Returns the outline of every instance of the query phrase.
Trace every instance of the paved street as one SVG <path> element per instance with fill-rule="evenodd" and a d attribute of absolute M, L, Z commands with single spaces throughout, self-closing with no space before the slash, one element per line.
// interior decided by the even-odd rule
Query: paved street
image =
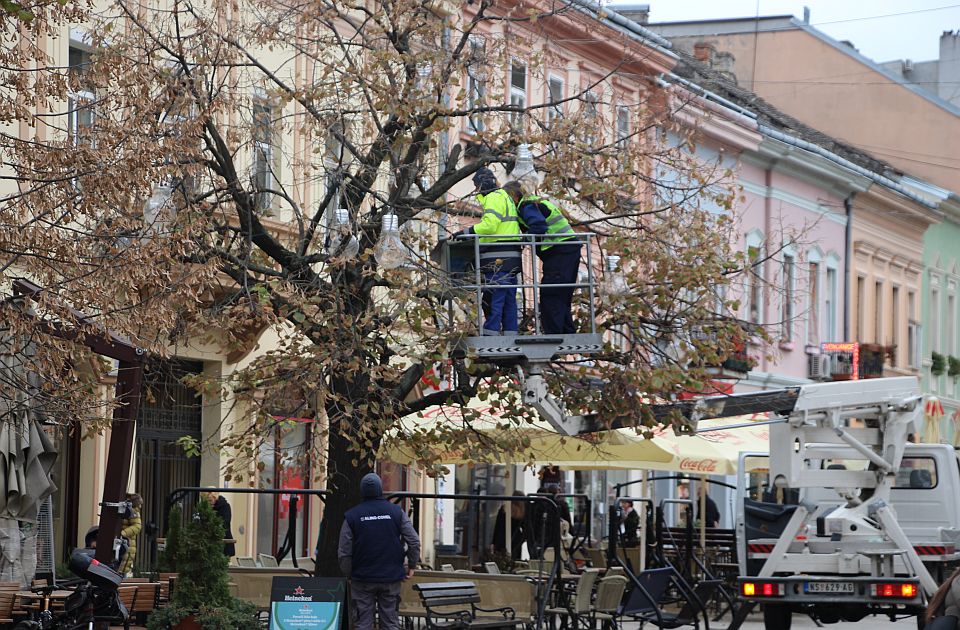
<path fill-rule="evenodd" d="M 916 622 L 914 618 L 904 619 L 892 624 L 886 617 L 867 617 L 859 622 L 853 623 L 841 623 L 829 625 L 824 625 L 824 628 L 838 630 L 881 630 L 894 628 L 898 630 L 915 630 Z M 793 621 L 791 630 L 798 629 L 811 629 L 818 627 L 810 618 L 795 616 Z M 753 620 L 749 621 L 742 626 L 742 630 L 765 630 L 760 616 L 756 616 Z M 711 623 L 712 630 L 716 627 Z M 716 628 L 724 628 L 718 625 Z"/>

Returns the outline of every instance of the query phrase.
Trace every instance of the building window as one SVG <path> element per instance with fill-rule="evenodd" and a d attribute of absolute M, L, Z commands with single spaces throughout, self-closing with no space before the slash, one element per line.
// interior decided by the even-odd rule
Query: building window
<path fill-rule="evenodd" d="M 583 97 L 583 119 L 585 134 L 585 140 L 589 146 L 595 145 L 599 137 L 599 98 L 593 91 L 587 91 Z"/>
<path fill-rule="evenodd" d="M 828 341 L 836 341 L 838 337 L 837 323 L 838 319 L 838 271 L 836 266 L 828 266 L 826 272 L 826 285 L 824 305 L 825 311 L 825 334 Z"/>
<path fill-rule="evenodd" d="M 471 37 L 469 41 L 471 59 L 468 70 L 467 108 L 471 110 L 484 106 L 486 90 L 485 82 L 486 78 L 483 69 L 485 62 L 485 43 L 483 39 L 478 37 Z M 485 124 L 481 114 L 476 113 L 469 115 L 467 133 L 474 133 L 484 131 Z"/>
<path fill-rule="evenodd" d="M 857 305 L 856 326 L 857 324 L 856 335 L 857 341 L 865 341 L 866 337 L 864 332 L 865 320 L 865 303 L 866 299 L 865 292 L 865 278 L 858 276 L 856 285 L 857 289 Z"/>
<path fill-rule="evenodd" d="M 807 317 L 807 338 L 806 343 L 809 345 L 818 345 L 820 342 L 820 319 L 819 315 L 820 305 L 820 262 L 810 261 L 808 267 L 808 280 L 809 302 Z"/>
<path fill-rule="evenodd" d="M 511 62 L 510 93 L 510 105 L 524 110 L 527 106 L 527 66 L 521 62 L 517 61 Z M 515 126 L 522 129 L 523 123 L 523 113 L 519 111 L 513 111 L 511 114 L 511 123 Z"/>
<path fill-rule="evenodd" d="M 748 266 L 747 273 L 746 299 L 747 305 L 747 318 L 750 323 L 761 324 L 762 308 L 762 275 L 763 271 L 762 250 L 759 236 L 752 235 L 748 236 L 747 255 Z"/>
<path fill-rule="evenodd" d="M 91 52 L 72 46 L 69 49 L 69 72 L 71 76 L 80 86 L 76 91 L 72 91 L 68 100 L 68 130 L 72 141 L 75 146 L 83 144 L 93 144 L 91 131 L 95 121 L 95 95 L 92 87 L 86 77 L 89 72 L 89 66 L 91 62 Z"/>
<path fill-rule="evenodd" d="M 890 344 L 895 347 L 891 357 L 891 366 L 896 367 L 898 364 L 898 356 L 900 349 L 899 345 L 900 335 L 900 324 L 901 320 L 900 313 L 900 288 L 893 285 L 891 296 L 891 325 Z"/>
<path fill-rule="evenodd" d="M 548 122 L 552 122 L 557 119 L 562 118 L 563 114 L 563 107 L 562 102 L 564 98 L 564 82 L 561 78 L 550 76 L 548 83 L 548 88 L 549 92 L 548 97 L 550 106 L 547 111 Z"/>
<path fill-rule="evenodd" d="M 792 341 L 792 330 L 794 321 L 795 273 L 795 260 L 793 254 L 785 253 L 783 257 L 782 269 L 783 295 L 781 311 L 782 342 L 788 342 Z"/>
<path fill-rule="evenodd" d="M 617 109 L 617 137 L 618 145 L 623 149 L 626 145 L 630 136 L 630 118 L 628 106 L 619 106 Z"/>
<path fill-rule="evenodd" d="M 955 295 L 950 294 L 947 298 L 947 311 L 945 337 L 945 352 L 953 357 L 957 354 L 955 346 L 956 306 L 956 302 Z"/>
<path fill-rule="evenodd" d="M 930 340 L 931 350 L 935 352 L 941 352 L 940 319 L 940 296 L 938 288 L 931 289 L 930 314 Z"/>
<path fill-rule="evenodd" d="M 914 291 L 908 291 L 907 295 L 906 316 L 908 321 L 907 342 L 907 357 L 908 367 L 916 369 L 920 366 L 920 352 L 919 343 L 921 330 L 920 325 L 916 318 L 915 310 L 916 306 L 916 297 Z"/>
<path fill-rule="evenodd" d="M 875 281 L 875 292 L 874 309 L 875 313 L 874 320 L 874 339 L 877 344 L 884 344 L 883 333 L 883 308 L 884 304 L 883 295 L 883 291 L 884 285 L 882 281 Z"/>
<path fill-rule="evenodd" d="M 260 487 L 272 489 L 306 489 L 310 487 L 309 450 L 312 422 L 308 419 L 274 416 L 275 421 L 272 434 L 260 447 L 259 476 Z M 257 510 L 256 548 L 258 553 L 275 555 L 286 538 L 290 520 L 292 494 L 258 495 Z M 293 551 L 298 557 L 308 555 L 313 543 L 308 540 L 310 507 L 311 498 L 306 495 L 297 495 L 297 548 Z"/>
<path fill-rule="evenodd" d="M 273 202 L 273 196 L 270 191 L 275 189 L 276 179 L 273 122 L 273 108 L 265 99 L 255 98 L 253 104 L 253 153 L 252 176 L 256 209 L 261 211 L 270 208 Z"/>

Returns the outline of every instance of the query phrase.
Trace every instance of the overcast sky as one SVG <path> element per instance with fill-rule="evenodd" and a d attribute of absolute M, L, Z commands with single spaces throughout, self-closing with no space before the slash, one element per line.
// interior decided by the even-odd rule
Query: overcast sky
<path fill-rule="evenodd" d="M 611 0 L 609 6 L 614 9 L 621 4 L 650 4 L 651 11 L 650 22 L 657 22 L 762 16 L 788 14 L 802 18 L 804 5 L 811 8 L 811 24 L 838 40 L 851 40 L 863 55 L 878 61 L 907 58 L 917 61 L 936 59 L 939 55 L 939 37 L 944 30 L 960 30 L 960 4 L 949 0 L 648 0 Z"/>

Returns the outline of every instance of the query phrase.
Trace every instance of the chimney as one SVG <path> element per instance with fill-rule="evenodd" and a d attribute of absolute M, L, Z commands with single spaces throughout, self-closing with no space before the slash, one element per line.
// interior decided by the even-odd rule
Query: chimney
<path fill-rule="evenodd" d="M 715 48 L 711 43 L 700 41 L 694 44 L 693 51 L 694 57 L 698 60 L 712 66 L 715 52 Z"/>
<path fill-rule="evenodd" d="M 809 7 L 808 6 L 804 6 L 803 11 L 803 23 L 809 25 L 810 23 L 811 12 Z"/>
<path fill-rule="evenodd" d="M 623 5 L 616 5 L 612 7 L 619 14 L 639 24 L 644 25 L 649 24 L 650 4 L 625 4 Z"/>

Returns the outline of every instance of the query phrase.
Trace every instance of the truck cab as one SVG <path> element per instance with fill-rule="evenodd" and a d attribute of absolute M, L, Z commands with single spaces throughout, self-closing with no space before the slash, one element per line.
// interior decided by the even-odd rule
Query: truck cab
<path fill-rule="evenodd" d="M 763 605 L 766 628 L 789 628 L 789 617 L 794 612 L 812 614 L 821 622 L 855 621 L 868 614 L 878 613 L 891 615 L 920 614 L 925 600 L 922 589 L 916 589 L 912 598 L 886 598 L 878 594 L 877 585 L 899 588 L 917 575 L 904 554 L 889 555 L 890 569 L 877 580 L 872 565 L 877 559 L 870 551 L 871 540 L 843 544 L 841 536 L 824 530 L 823 518 L 844 504 L 836 489 L 827 487 L 811 487 L 777 492 L 768 484 L 756 484 L 751 492 L 746 474 L 738 486 L 737 523 L 741 584 L 751 584 L 754 592 L 767 582 L 759 580 L 750 581 L 770 558 L 797 505 L 805 505 L 809 513 L 794 539 L 789 542 L 789 551 L 801 558 L 806 554 L 807 562 L 793 564 L 791 570 L 772 571 L 769 591 L 772 595 L 755 599 Z M 960 463 L 956 450 L 951 445 L 908 443 L 890 491 L 890 504 L 897 523 L 929 574 L 940 584 L 960 562 L 957 545 L 960 540 Z M 805 459 L 806 467 L 823 470 L 868 471 L 868 462 L 860 459 Z M 852 583 L 857 592 L 828 591 L 826 587 L 846 589 Z M 841 557 L 839 564 L 825 559 L 835 550 Z M 744 454 L 741 460 L 763 458 L 761 454 Z M 859 496 L 864 490 L 851 489 L 851 495 Z"/>

